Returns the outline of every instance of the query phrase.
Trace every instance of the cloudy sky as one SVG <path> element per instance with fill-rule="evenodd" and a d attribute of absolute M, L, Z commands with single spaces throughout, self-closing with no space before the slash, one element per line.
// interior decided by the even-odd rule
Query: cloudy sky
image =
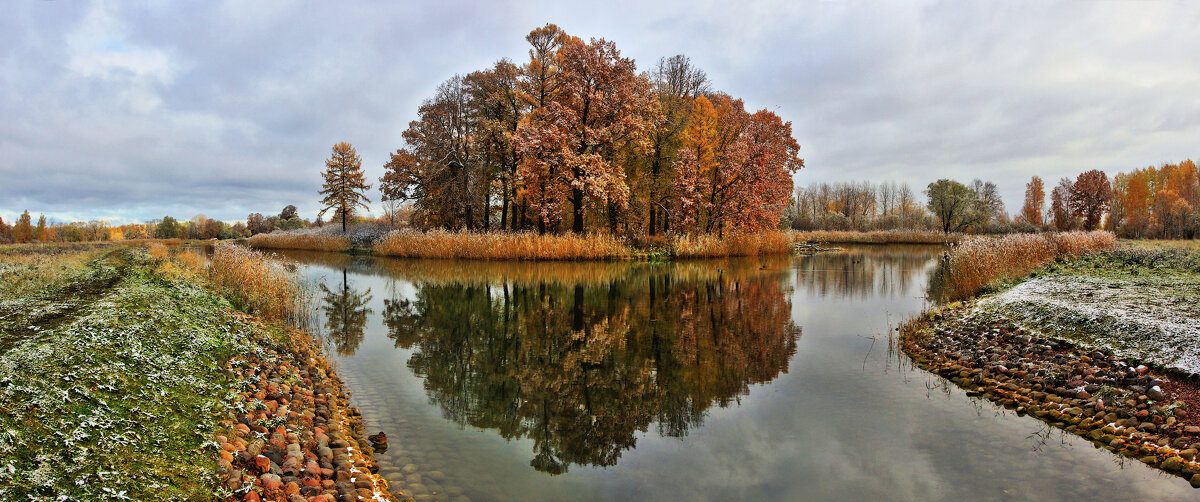
<path fill-rule="evenodd" d="M 580 37 L 606 37 L 646 69 L 661 56 L 684 53 L 708 73 L 715 87 L 791 120 L 808 167 L 795 176 L 798 184 L 843 180 L 904 181 L 919 189 L 939 177 L 988 179 L 998 183 L 1011 213 L 1020 206 L 1024 183 L 1034 174 L 1052 180 L 1097 167 L 1110 173 L 1200 156 L 1200 6 L 1194 2 L 827 1 L 823 2 L 590 2 L 580 7 L 561 2 L 244 2 L 87 2 L 61 0 L 12 2 L 0 18 L 0 213 L 8 221 L 24 209 L 62 220 L 140 221 L 165 215 L 242 219 L 248 212 L 277 213 L 285 204 L 296 204 L 305 218 L 315 218 L 321 170 L 333 143 L 347 140 L 357 146 L 370 180 L 380 177 L 385 156 L 402 145 L 401 133 L 421 102 L 447 76 L 483 68 L 499 58 L 525 59 L 525 33 L 549 21 Z"/>

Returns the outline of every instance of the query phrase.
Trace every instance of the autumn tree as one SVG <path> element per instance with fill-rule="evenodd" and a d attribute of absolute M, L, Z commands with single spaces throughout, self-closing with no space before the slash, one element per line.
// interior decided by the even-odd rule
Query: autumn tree
<path fill-rule="evenodd" d="M 751 115 L 745 112 L 742 102 L 723 94 L 716 94 L 710 99 L 703 96 L 696 98 L 687 129 L 685 143 L 675 163 L 676 177 L 674 188 L 678 203 L 678 223 L 682 228 L 722 234 L 726 230 L 759 230 L 777 225 L 789 201 L 792 189 L 791 174 L 803 167 L 803 160 L 798 157 L 799 146 L 791 134 L 791 124 L 784 122 L 772 112 L 761 110 Z"/>
<path fill-rule="evenodd" d="M 521 69 L 507 59 L 501 59 L 491 69 L 470 73 L 465 79 L 471 114 L 475 121 L 478 169 L 484 177 L 477 193 L 482 199 L 483 216 L 481 221 L 484 231 L 490 228 L 490 212 L 492 191 L 498 191 L 501 203 L 499 223 L 501 229 L 517 229 L 521 213 L 517 206 L 519 180 L 517 170 L 519 160 L 513 141 L 526 110 L 520 86 Z"/>
<path fill-rule="evenodd" d="M 1111 186 L 1105 173 L 1098 170 L 1090 170 L 1079 175 L 1069 193 L 1068 206 L 1072 215 L 1083 218 L 1084 226 L 1087 231 L 1094 230 L 1111 203 L 1112 195 Z"/>
<path fill-rule="evenodd" d="M 653 91 L 661 109 L 661 118 L 652 129 L 649 136 L 650 152 L 646 167 L 649 175 L 642 180 L 646 190 L 644 205 L 648 215 L 647 234 L 652 235 L 668 229 L 670 212 L 665 204 L 670 200 L 671 183 L 666 182 L 666 171 L 673 166 L 677 153 L 683 142 L 683 133 L 690 117 L 693 104 L 697 98 L 710 92 L 709 81 L 705 72 L 695 67 L 687 56 L 681 54 L 666 58 L 661 58 L 652 74 Z"/>
<path fill-rule="evenodd" d="M 26 243 L 31 242 L 34 238 L 34 234 L 31 222 L 31 217 L 27 209 L 22 214 L 13 228 L 13 241 L 17 243 Z"/>
<path fill-rule="evenodd" d="M 1045 195 L 1043 181 L 1040 177 L 1033 176 L 1026 187 L 1024 204 L 1021 211 L 1021 215 L 1026 223 L 1041 228 L 1043 224 L 1043 210 L 1045 203 Z"/>
<path fill-rule="evenodd" d="M 1062 178 L 1056 187 L 1052 190 L 1051 195 L 1050 215 L 1055 229 L 1059 231 L 1067 231 L 1075 228 L 1075 223 L 1069 208 L 1069 203 L 1070 195 L 1073 189 L 1073 182 L 1068 178 Z"/>
<path fill-rule="evenodd" d="M 991 215 L 988 206 L 982 203 L 978 192 L 954 180 L 941 179 L 929 185 L 926 191 L 929 211 L 937 217 L 944 233 L 957 232 L 963 231 L 971 226 L 986 222 Z"/>
<path fill-rule="evenodd" d="M 4 222 L 3 218 L 0 218 L 0 243 L 8 243 L 12 241 L 12 227 Z"/>
<path fill-rule="evenodd" d="M 154 237 L 158 239 L 171 239 L 180 237 L 180 229 L 177 221 L 173 218 L 169 216 L 165 216 L 155 228 Z"/>
<path fill-rule="evenodd" d="M 518 171 L 525 184 L 531 207 L 539 214 L 540 228 L 544 230 L 546 222 L 561 219 L 560 208 L 565 202 L 570 205 L 573 233 L 583 233 L 586 199 L 590 198 L 608 207 L 610 231 L 616 231 L 616 212 L 626 205 L 629 193 L 623 170 L 614 161 L 614 154 L 625 146 L 644 152 L 648 147 L 645 134 L 659 118 L 658 104 L 649 93 L 651 85 L 646 75 L 637 75 L 634 60 L 621 57 L 614 43 L 603 39 L 593 39 L 588 44 L 576 38 L 568 38 L 558 50 L 559 69 L 555 78 L 557 87 L 551 101 L 533 111 L 519 129 L 515 141 L 516 149 L 521 158 Z"/>
<path fill-rule="evenodd" d="M 321 200 L 324 207 L 319 214 L 323 214 L 331 208 L 341 215 L 342 231 L 346 232 L 346 222 L 349 215 L 359 206 L 367 208 L 366 203 L 370 202 L 365 193 L 370 187 L 365 181 L 360 158 L 353 146 L 346 142 L 340 142 L 332 147 L 332 156 L 325 162 L 326 170 L 323 174 L 324 180 L 323 188 L 319 193 L 325 197 Z"/>

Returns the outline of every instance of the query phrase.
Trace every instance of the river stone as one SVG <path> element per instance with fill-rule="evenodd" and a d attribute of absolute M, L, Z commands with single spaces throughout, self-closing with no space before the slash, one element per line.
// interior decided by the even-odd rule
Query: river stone
<path fill-rule="evenodd" d="M 402 471 L 406 473 L 414 473 L 419 470 L 417 466 L 416 465 L 412 463 L 407 463 L 409 464 L 405 464 L 402 468 Z"/>
<path fill-rule="evenodd" d="M 1183 458 L 1177 456 L 1173 456 L 1168 458 L 1161 463 L 1160 466 L 1162 468 L 1169 471 L 1176 471 L 1180 470 L 1184 462 Z"/>

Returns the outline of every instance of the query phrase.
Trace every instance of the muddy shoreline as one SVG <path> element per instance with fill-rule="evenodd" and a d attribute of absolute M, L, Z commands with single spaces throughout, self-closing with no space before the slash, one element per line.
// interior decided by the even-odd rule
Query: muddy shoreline
<path fill-rule="evenodd" d="M 1200 399 L 1200 383 L 1181 372 L 1166 369 L 1029 330 L 1000 315 L 976 309 L 974 301 L 931 312 L 901 326 L 901 347 L 921 369 L 940 375 L 966 390 L 969 396 L 979 396 L 1082 437 L 1103 448 L 1189 480 L 1193 487 L 1200 487 Z"/>

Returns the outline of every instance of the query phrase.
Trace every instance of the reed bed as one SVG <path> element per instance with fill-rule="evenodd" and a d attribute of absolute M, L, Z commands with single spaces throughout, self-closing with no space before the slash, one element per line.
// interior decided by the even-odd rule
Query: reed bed
<path fill-rule="evenodd" d="M 948 301 L 963 300 L 974 296 L 996 281 L 1016 279 L 1029 274 L 1042 265 L 1061 258 L 1084 255 L 1115 248 L 1117 241 L 1115 235 L 1110 232 L 1096 231 L 1036 234 L 1012 234 L 1001 237 L 973 237 L 965 240 L 953 249 L 945 263 L 941 295 Z"/>
<path fill-rule="evenodd" d="M 957 233 L 946 234 L 938 231 L 916 230 L 883 230 L 879 231 L 814 231 L 794 232 L 793 236 L 796 242 L 831 244 L 951 244 L 959 242 L 964 238 L 963 234 Z"/>
<path fill-rule="evenodd" d="M 345 237 L 317 232 L 275 232 L 267 234 L 258 234 L 248 238 L 248 244 L 255 248 L 280 249 L 312 250 L 319 251 L 342 251 L 351 247 L 351 241 Z"/>
<path fill-rule="evenodd" d="M 375 255 L 410 258 L 498 260 L 616 260 L 627 259 L 633 255 L 631 249 L 616 238 L 606 234 L 586 234 L 540 235 L 532 233 L 494 233 L 454 232 L 439 230 L 424 232 L 403 230 L 390 232 L 373 248 Z"/>
<path fill-rule="evenodd" d="M 169 257 L 169 251 L 164 243 L 152 242 L 147 247 L 148 253 L 153 259 L 164 260 Z"/>
<path fill-rule="evenodd" d="M 313 290 L 293 271 L 263 253 L 232 244 L 222 244 L 217 246 L 209 262 L 191 252 L 182 253 L 175 258 L 181 265 L 203 269 L 211 287 L 227 299 L 234 307 L 264 319 L 280 321 L 299 328 L 308 327 L 312 319 L 314 296 Z M 190 253 L 196 258 L 187 258 Z"/>
<path fill-rule="evenodd" d="M 671 245 L 671 256 L 678 258 L 707 258 L 768 255 L 775 254 L 786 254 L 792 252 L 794 240 L 789 233 L 774 231 L 734 234 L 721 238 L 711 234 L 683 235 L 675 238 Z"/>

